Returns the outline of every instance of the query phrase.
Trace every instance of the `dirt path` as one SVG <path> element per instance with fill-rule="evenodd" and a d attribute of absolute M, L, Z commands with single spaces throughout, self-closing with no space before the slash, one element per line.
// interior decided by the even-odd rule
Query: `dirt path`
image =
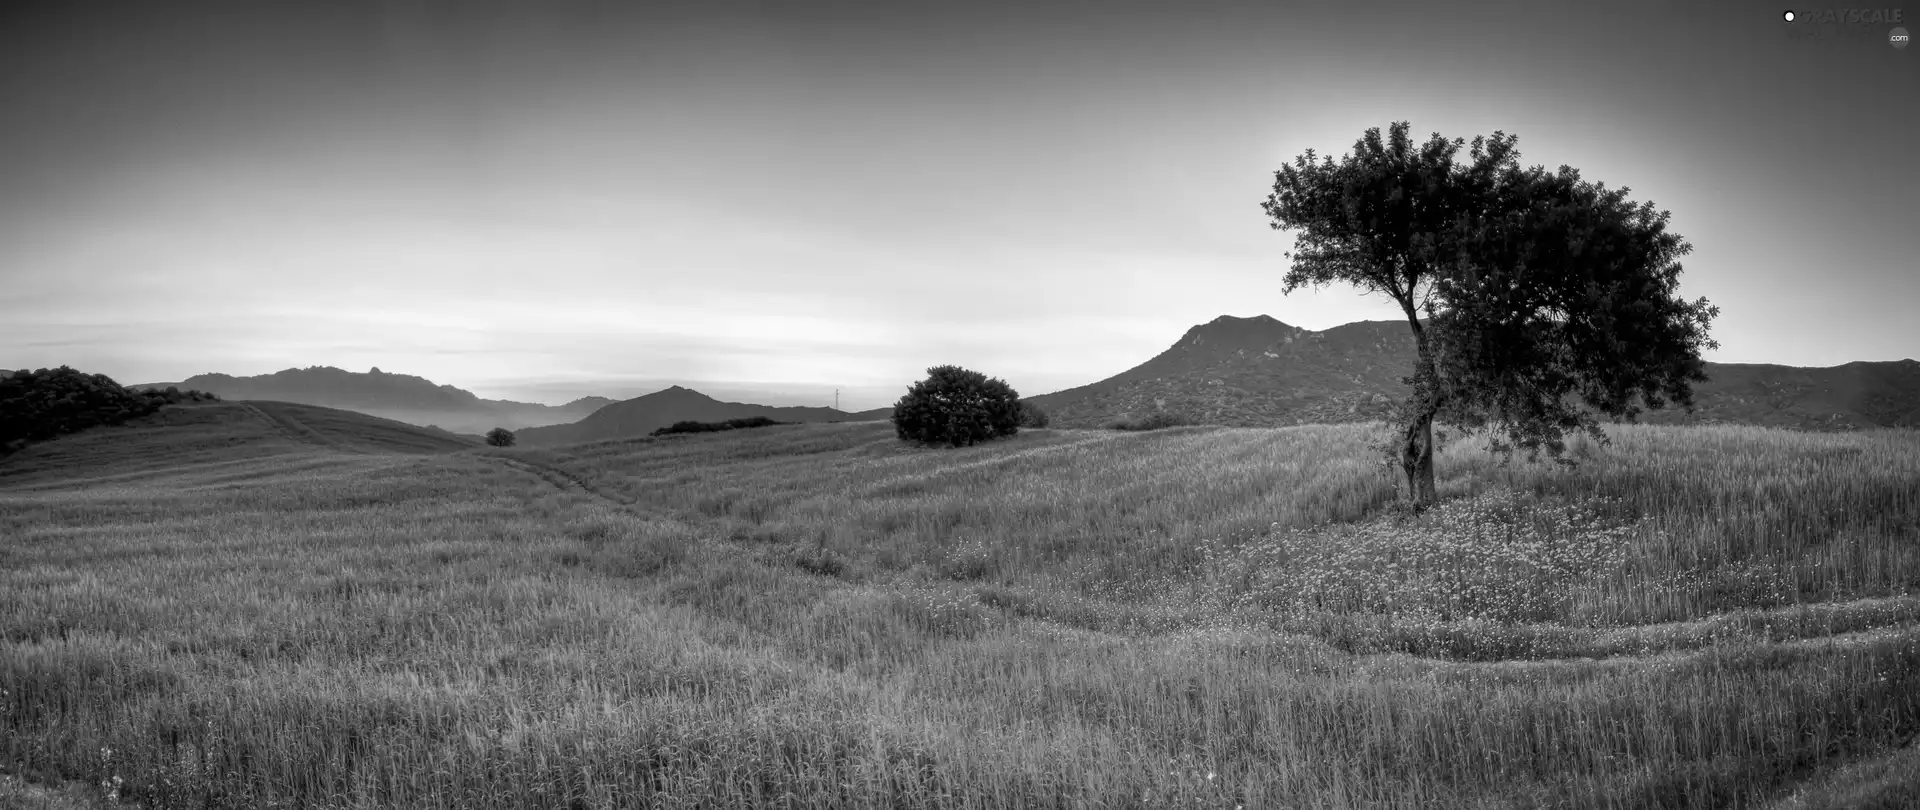
<path fill-rule="evenodd" d="M 295 442 L 324 447 L 346 453 L 365 454 L 363 450 L 342 443 L 306 425 L 295 418 L 274 408 L 262 408 L 251 402 L 239 401 L 241 406 L 264 421 L 277 435 Z"/>
<path fill-rule="evenodd" d="M 563 491 L 578 491 L 615 508 L 630 509 L 634 506 L 633 502 L 592 484 L 568 471 L 553 465 L 497 455 L 482 455 L 486 458 L 510 468 L 536 476 Z"/>

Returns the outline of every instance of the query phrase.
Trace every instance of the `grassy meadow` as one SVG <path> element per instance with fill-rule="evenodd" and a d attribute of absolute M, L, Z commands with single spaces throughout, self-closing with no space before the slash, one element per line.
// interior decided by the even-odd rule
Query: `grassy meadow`
<path fill-rule="evenodd" d="M 1500 464 L 1465 441 L 1446 446 L 1437 463 L 1444 506 L 1418 517 L 1394 509 L 1394 480 L 1366 457 L 1371 425 L 1141 431 L 1039 430 L 969 449 L 909 448 L 883 423 L 797 425 L 597 443 L 549 450 L 477 448 L 327 411 L 225 404 L 172 407 L 134 427 L 99 429 L 0 459 L 0 768 L 43 785 L 81 785 L 103 800 L 149 808 L 911 808 L 1423 808 L 1902 807 L 1920 793 L 1913 740 L 1920 734 L 1920 432 L 1810 434 L 1741 427 L 1613 427 L 1610 447 L 1580 446 L 1581 465 Z"/>

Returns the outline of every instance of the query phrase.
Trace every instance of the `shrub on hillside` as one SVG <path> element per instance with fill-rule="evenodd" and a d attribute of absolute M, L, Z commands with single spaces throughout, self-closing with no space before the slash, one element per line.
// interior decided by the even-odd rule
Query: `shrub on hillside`
<path fill-rule="evenodd" d="M 901 439 L 931 444 L 946 444 L 956 447 L 1017 434 L 1022 416 L 1018 393 L 1004 381 L 953 365 L 928 368 L 929 377 L 913 385 L 894 406 L 892 420 Z"/>
<path fill-rule="evenodd" d="M 1046 412 L 1037 405 L 1023 400 L 1020 404 L 1020 417 L 1019 426 L 1025 428 L 1044 428 L 1048 426 L 1050 419 Z"/>
<path fill-rule="evenodd" d="M 504 428 L 496 427 L 485 434 L 485 440 L 488 445 L 496 447 L 509 447 L 514 445 L 516 438 L 512 432 Z"/>
<path fill-rule="evenodd" d="M 130 419 L 152 413 L 169 404 L 219 400 L 214 394 L 193 390 L 183 391 L 171 386 L 164 390 L 128 390 L 105 375 L 83 373 L 66 366 L 55 369 L 23 370 L 0 373 L 0 452 L 11 452 L 24 447 L 27 442 L 43 440 L 97 426 L 121 424 Z"/>
<path fill-rule="evenodd" d="M 1194 420 L 1180 414 L 1168 411 L 1156 411 L 1143 417 L 1137 417 L 1126 415 L 1108 423 L 1106 427 L 1114 430 L 1137 431 L 1155 430 L 1186 425 L 1195 424 Z"/>
<path fill-rule="evenodd" d="M 763 416 L 732 419 L 714 422 L 704 422 L 689 420 L 679 421 L 670 426 L 657 429 L 651 432 L 651 436 L 658 436 L 683 433 L 713 432 L 737 429 L 747 429 L 786 424 Z"/>

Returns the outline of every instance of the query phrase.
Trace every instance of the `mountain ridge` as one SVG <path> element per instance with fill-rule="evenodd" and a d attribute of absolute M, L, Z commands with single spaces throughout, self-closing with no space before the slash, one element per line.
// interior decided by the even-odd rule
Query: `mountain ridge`
<path fill-rule="evenodd" d="M 666 389 L 608 405 L 574 423 L 531 428 L 517 432 L 516 443 L 527 446 L 543 446 L 644 436 L 659 428 L 683 421 L 712 422 L 743 418 L 764 417 L 783 422 L 863 421 L 889 418 L 891 407 L 862 412 L 847 412 L 828 407 L 808 406 L 771 406 L 746 403 L 724 402 L 694 390 L 675 385 Z"/>
<path fill-rule="evenodd" d="M 230 400 L 269 400 L 343 409 L 416 425 L 440 427 L 457 433 L 483 433 L 497 426 L 511 430 L 576 421 L 615 400 L 595 396 L 583 397 L 560 406 L 483 398 L 453 385 L 438 384 L 419 376 L 384 372 L 376 366 L 365 372 L 353 372 L 331 366 L 311 366 L 246 377 L 211 372 L 196 375 L 176 383 L 142 383 L 128 388 L 164 388 L 170 386 L 208 391 Z"/>
<path fill-rule="evenodd" d="M 1174 344 L 1142 363 L 1100 381 L 1023 399 L 1046 409 L 1055 428 L 1101 427 L 1119 419 L 1166 411 L 1214 425 L 1265 427 L 1381 419 L 1408 393 L 1401 379 L 1411 372 L 1414 341 L 1404 320 L 1362 321 L 1311 331 L 1262 314 L 1248 317 L 1224 315 L 1187 329 Z M 625 400 L 583 396 L 561 407 L 484 399 L 457 387 L 373 369 L 363 374 L 320 365 L 249 378 L 206 373 L 172 385 L 209 391 L 229 399 L 267 399 L 347 409 L 471 437 L 499 425 L 515 431 L 521 444 L 547 445 L 641 436 L 676 422 L 765 417 L 785 422 L 861 421 L 890 418 L 891 407 L 852 413 L 826 407 L 764 405 L 722 401 L 680 385 Z M 1920 362 L 1910 358 L 1897 361 L 1855 361 L 1826 368 L 1757 363 L 1707 363 L 1709 381 L 1695 385 L 1696 412 L 1689 414 L 1672 407 L 1642 414 L 1640 421 L 1659 424 L 1736 423 L 1822 430 L 1920 426 Z M 346 391 L 288 392 L 256 381 L 290 380 L 349 383 Z M 387 388 L 413 393 L 412 407 L 366 399 Z M 129 387 L 166 387 L 163 383 Z"/>
<path fill-rule="evenodd" d="M 1409 391 L 1401 379 L 1411 372 L 1415 344 L 1405 321 L 1360 321 L 1317 331 L 1301 329 L 1264 315 L 1249 318 L 1224 316 L 1191 328 L 1172 346 L 1141 365 L 1088 385 L 1028 398 L 1049 412 L 1058 427 L 1096 427 L 1121 418 L 1167 410 L 1216 425 L 1259 427 L 1382 419 Z M 1695 413 L 1671 407 L 1641 414 L 1640 421 L 1659 424 L 1739 423 L 1818 430 L 1881 427 L 1920 427 L 1920 360 L 1854 361 L 1837 366 L 1808 368 L 1771 364 L 1705 364 L 1709 380 L 1695 385 Z"/>
<path fill-rule="evenodd" d="M 1168 410 L 1205 421 L 1238 426 L 1278 426 L 1323 421 L 1360 420 L 1383 417 L 1410 366 L 1410 335 L 1402 322 L 1366 320 L 1317 331 L 1293 326 L 1265 315 L 1248 318 L 1224 316 L 1188 329 L 1172 346 L 1137 366 L 1095 383 L 1028 398 L 1049 413 L 1055 426 L 1095 427 L 1118 418 Z"/>

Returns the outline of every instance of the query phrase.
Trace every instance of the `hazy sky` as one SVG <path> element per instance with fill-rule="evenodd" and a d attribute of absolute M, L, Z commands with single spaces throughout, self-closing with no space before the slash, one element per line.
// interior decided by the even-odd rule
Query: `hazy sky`
<path fill-rule="evenodd" d="M 1858 40 L 1793 41 L 1776 2 L 1085 2 L 428 2 L 5 2 L 0 29 L 0 367 L 73 366 L 131 383 L 315 365 L 416 374 L 492 396 L 559 402 L 588 392 L 630 397 L 670 380 L 711 391 L 773 391 L 854 409 L 887 405 L 931 364 L 967 364 L 1033 395 L 1095 381 L 1147 360 L 1197 322 L 1264 313 L 1307 329 L 1399 316 L 1391 305 L 1344 288 L 1280 294 L 1292 235 L 1271 230 L 1260 207 L 1276 169 L 1306 149 L 1344 155 L 1367 128 L 1409 119 L 1418 138 L 1517 132 L 1523 164 L 1566 165 L 1673 212 L 1673 228 L 1692 242 L 1682 292 L 1721 304 L 1716 361 L 1813 365 L 1920 357 L 1915 144 L 1920 144 L 1920 47 L 1891 48 L 1887 23 L 1819 27 Z M 1920 31 L 1920 7 L 1906 7 L 1902 25 Z"/>

